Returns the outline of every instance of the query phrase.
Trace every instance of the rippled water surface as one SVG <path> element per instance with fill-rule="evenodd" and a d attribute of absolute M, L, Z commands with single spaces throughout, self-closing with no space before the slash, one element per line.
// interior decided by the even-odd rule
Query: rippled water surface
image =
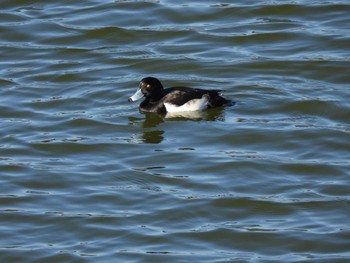
<path fill-rule="evenodd" d="M 44 1 L 2 0 L 0 6 L 0 262 L 329 262 L 350 262 L 350 105 L 350 1 L 344 1 L 191 1 Z M 234 107 L 215 109 L 182 117 L 169 118 L 138 112 L 138 103 L 128 103 L 127 98 L 135 92 L 140 79 L 147 76 L 158 77 L 166 87 L 179 85 L 226 90 L 225 96 L 237 102 Z"/>

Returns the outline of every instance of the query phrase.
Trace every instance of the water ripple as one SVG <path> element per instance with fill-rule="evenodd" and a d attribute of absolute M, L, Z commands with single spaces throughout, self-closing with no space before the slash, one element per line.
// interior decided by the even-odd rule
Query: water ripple
<path fill-rule="evenodd" d="M 220 3 L 210 0 L 193 3 L 186 1 L 157 1 L 63 2 L 4 0 L 0 9 L 0 86 L 0 183 L 0 248 L 3 261 L 64 262 L 68 261 L 105 262 L 113 260 L 158 262 L 177 261 L 219 262 L 224 261 L 320 261 L 349 262 L 349 152 L 349 87 L 350 35 L 348 30 L 350 5 L 347 1 L 239 1 L 235 3 Z M 196 114 L 167 117 L 139 113 L 137 104 L 128 103 L 127 98 L 137 89 L 139 80 L 148 75 L 159 77 L 165 86 L 186 86 L 226 90 L 225 95 L 238 103 L 234 107 L 212 110 Z"/>

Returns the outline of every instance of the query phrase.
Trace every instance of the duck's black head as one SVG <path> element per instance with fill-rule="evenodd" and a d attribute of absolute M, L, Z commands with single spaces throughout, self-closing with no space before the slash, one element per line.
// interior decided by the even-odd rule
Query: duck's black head
<path fill-rule="evenodd" d="M 163 95 L 163 91 L 164 89 L 161 83 L 157 78 L 151 77 L 146 77 L 146 78 L 141 79 L 139 88 L 133 96 L 129 98 L 129 101 L 135 101 L 143 97 L 143 96 L 152 100 L 159 100 Z"/>
<path fill-rule="evenodd" d="M 147 78 L 143 78 L 140 82 L 140 88 L 145 97 L 155 98 L 159 96 L 156 95 L 162 95 L 164 89 L 162 84 L 161 83 L 157 78 L 151 77 L 145 77 Z"/>

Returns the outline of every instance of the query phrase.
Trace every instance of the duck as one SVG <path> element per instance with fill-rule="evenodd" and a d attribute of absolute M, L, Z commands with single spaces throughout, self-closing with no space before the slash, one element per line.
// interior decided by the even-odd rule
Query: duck
<path fill-rule="evenodd" d="M 130 102 L 134 102 L 143 98 L 145 99 L 140 104 L 138 109 L 142 112 L 153 112 L 163 114 L 178 112 L 198 111 L 217 107 L 233 105 L 235 103 L 221 96 L 222 90 L 204 89 L 185 87 L 176 87 L 164 88 L 161 82 L 157 78 L 151 77 L 145 77 L 140 82 L 139 88 L 137 90 L 128 100 Z"/>

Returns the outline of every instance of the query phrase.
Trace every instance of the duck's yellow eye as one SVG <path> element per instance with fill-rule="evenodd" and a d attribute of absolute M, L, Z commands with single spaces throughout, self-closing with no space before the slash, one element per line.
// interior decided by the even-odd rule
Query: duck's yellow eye
<path fill-rule="evenodd" d="M 147 83 L 146 88 L 150 88 L 151 86 L 152 85 L 148 84 Z"/>

